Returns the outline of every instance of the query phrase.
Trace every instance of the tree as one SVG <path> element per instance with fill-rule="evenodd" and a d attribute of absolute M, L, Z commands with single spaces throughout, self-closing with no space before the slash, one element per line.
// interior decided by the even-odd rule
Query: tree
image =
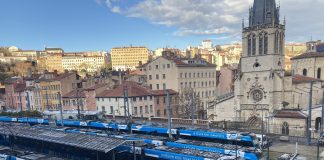
<path fill-rule="evenodd" d="M 184 88 L 179 95 L 179 99 L 180 117 L 183 118 L 189 119 L 192 118 L 202 118 L 204 113 L 204 108 L 203 110 L 202 102 L 199 97 L 192 88 Z"/>

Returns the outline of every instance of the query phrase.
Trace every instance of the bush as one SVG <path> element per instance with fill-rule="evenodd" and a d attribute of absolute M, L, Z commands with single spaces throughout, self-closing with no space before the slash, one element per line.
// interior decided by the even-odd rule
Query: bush
<path fill-rule="evenodd" d="M 42 117 L 42 113 L 37 111 L 22 111 L 18 112 L 1 112 L 0 115 L 1 116 L 18 117 Z"/>

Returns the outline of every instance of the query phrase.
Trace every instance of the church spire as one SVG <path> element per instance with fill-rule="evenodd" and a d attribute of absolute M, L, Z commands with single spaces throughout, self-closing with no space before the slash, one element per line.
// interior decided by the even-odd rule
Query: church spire
<path fill-rule="evenodd" d="M 279 7 L 277 7 L 276 2 L 275 0 L 254 0 L 253 6 L 250 12 L 250 24 L 249 22 L 250 27 L 266 24 L 279 24 Z"/>

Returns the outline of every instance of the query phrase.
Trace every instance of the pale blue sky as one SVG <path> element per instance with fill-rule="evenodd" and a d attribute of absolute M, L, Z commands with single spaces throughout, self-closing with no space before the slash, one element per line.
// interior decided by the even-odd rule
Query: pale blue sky
<path fill-rule="evenodd" d="M 240 41 L 241 29 L 241 19 L 247 16 L 248 6 L 253 0 L 144 0 L 140 1 L 136 0 L 1 0 L 0 19 L 0 46 L 9 46 L 14 45 L 24 49 L 35 49 L 39 50 L 43 49 L 45 45 L 49 47 L 61 47 L 68 51 L 101 50 L 110 50 L 112 47 L 134 45 L 139 45 L 148 47 L 154 49 L 167 46 L 172 47 L 184 48 L 189 45 L 198 46 L 203 39 L 212 39 L 215 44 L 224 44 L 236 41 Z M 323 38 L 323 21 L 318 21 L 321 17 L 317 17 L 313 15 L 321 11 L 320 7 L 324 2 L 323 0 L 312 0 L 314 9 L 310 10 L 306 13 L 301 14 L 299 11 L 313 6 L 305 6 L 304 1 L 283 0 L 282 5 L 282 14 L 286 15 L 288 24 L 287 27 L 287 41 L 297 41 L 297 42 L 309 40 L 312 35 L 315 39 L 319 39 Z M 296 2 L 288 6 L 288 2 Z"/>

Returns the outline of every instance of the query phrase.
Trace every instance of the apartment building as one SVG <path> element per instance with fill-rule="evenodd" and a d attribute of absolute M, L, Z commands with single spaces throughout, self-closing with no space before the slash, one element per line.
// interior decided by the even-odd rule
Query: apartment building
<path fill-rule="evenodd" d="M 124 47 L 112 48 L 111 51 L 111 57 L 112 69 L 115 70 L 124 70 L 124 71 L 129 69 L 130 70 L 135 70 L 137 65 L 138 66 L 141 63 L 145 63 L 148 61 L 149 57 L 149 50 L 145 47 L 136 47 L 130 46 L 132 47 Z"/>
<path fill-rule="evenodd" d="M 145 65 L 146 69 L 145 67 L 147 78 L 147 83 L 152 90 L 160 90 L 171 89 L 177 91 L 180 95 L 182 91 L 187 88 L 192 88 L 199 97 L 202 102 L 202 104 L 207 113 L 208 102 L 214 99 L 214 97 L 216 94 L 216 66 L 207 62 L 203 59 L 198 58 L 194 59 L 182 58 L 160 57 Z"/>
<path fill-rule="evenodd" d="M 144 87 L 135 82 L 128 81 L 124 81 L 122 85 L 117 85 L 114 89 L 106 90 L 96 96 L 97 100 L 97 110 L 103 112 L 108 115 L 125 116 L 124 92 L 127 91 L 128 96 L 128 100 L 129 112 L 133 117 L 162 117 L 166 116 L 165 106 L 166 102 L 166 93 L 162 91 L 154 91 L 146 87 Z M 170 94 L 173 99 L 176 99 L 172 96 L 176 96 L 176 92 L 170 89 Z M 171 101 L 171 106 L 176 106 L 176 101 Z"/>

